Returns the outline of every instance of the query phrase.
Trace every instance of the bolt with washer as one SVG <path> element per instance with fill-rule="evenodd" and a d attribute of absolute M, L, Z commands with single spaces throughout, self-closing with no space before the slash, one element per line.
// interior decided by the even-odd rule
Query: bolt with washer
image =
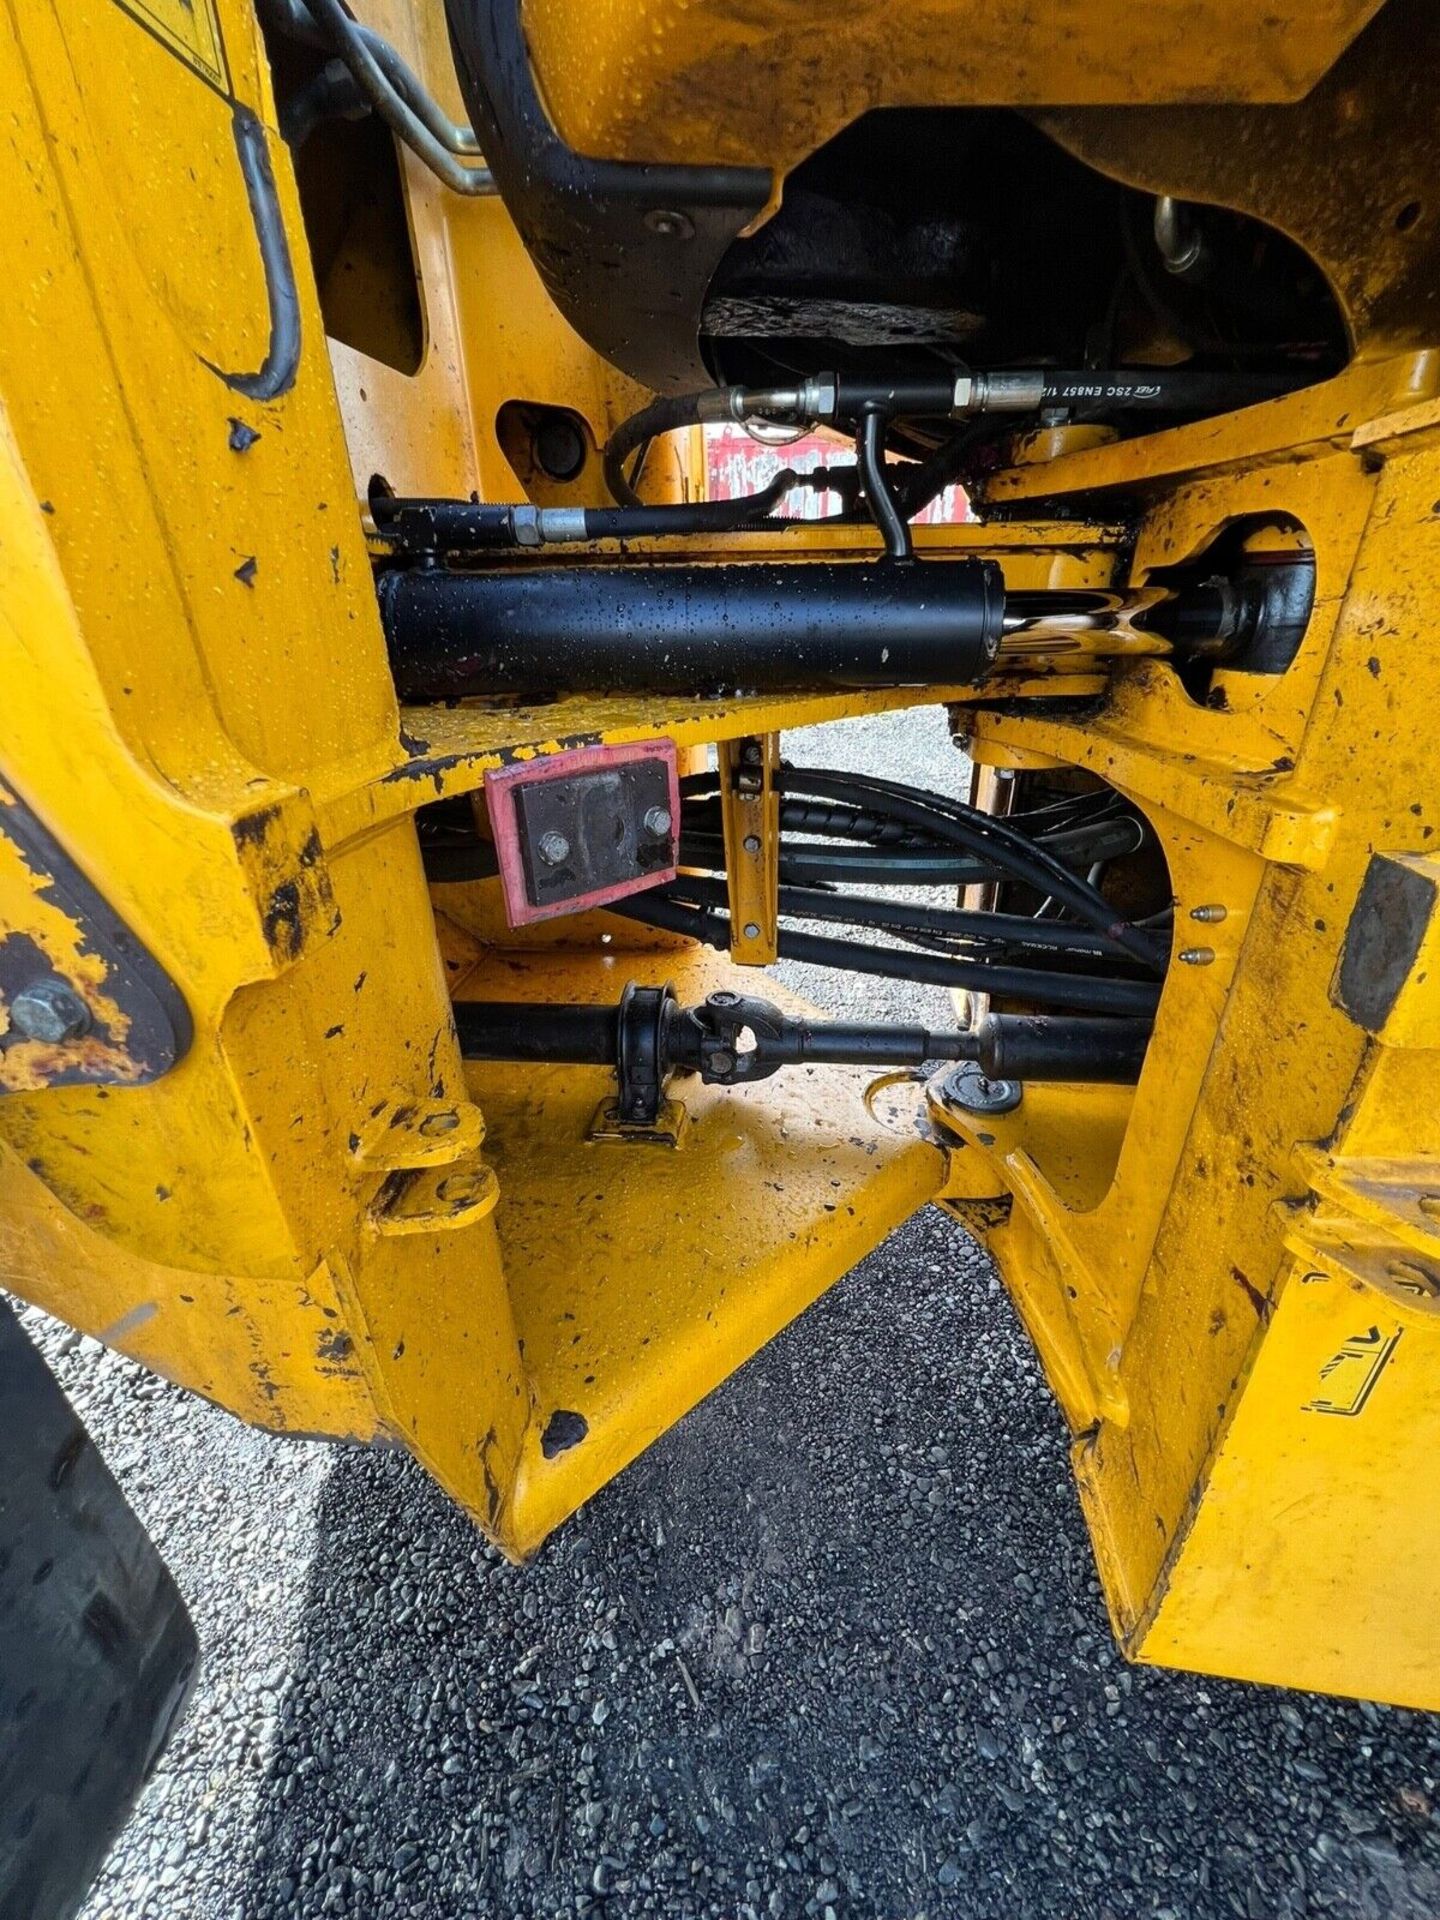
<path fill-rule="evenodd" d="M 77 1039 L 87 1032 L 91 1024 L 90 1010 L 79 994 L 63 979 L 49 978 L 31 982 L 15 995 L 10 1006 L 11 1027 L 25 1039 L 50 1044 L 62 1044 Z"/>
<path fill-rule="evenodd" d="M 656 839 L 669 837 L 672 825 L 672 817 L 668 807 L 656 805 L 649 808 L 643 816 L 642 824 L 647 832 Z"/>
<path fill-rule="evenodd" d="M 1021 1103 L 1023 1088 L 1018 1081 L 990 1077 L 974 1061 L 963 1062 L 946 1075 L 941 1085 L 942 1097 L 950 1104 L 972 1114 L 1002 1114 L 1013 1110 Z"/>
<path fill-rule="evenodd" d="M 538 852 L 542 861 L 551 866 L 560 866 L 570 855 L 570 843 L 564 834 L 553 828 L 541 834 L 538 843 Z"/>

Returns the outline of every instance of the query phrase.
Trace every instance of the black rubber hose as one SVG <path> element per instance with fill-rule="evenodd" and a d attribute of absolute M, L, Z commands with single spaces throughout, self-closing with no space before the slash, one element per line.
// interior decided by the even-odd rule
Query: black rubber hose
<path fill-rule="evenodd" d="M 887 558 L 894 562 L 909 562 L 914 558 L 909 525 L 890 491 L 884 455 L 886 416 L 876 408 L 869 408 L 861 414 L 856 437 L 857 463 L 867 504 L 884 540 Z"/>
<path fill-rule="evenodd" d="M 1073 1010 L 1136 1015 L 1151 1014 L 1158 1002 L 1159 984 L 1075 976 L 983 962 L 957 960 L 809 935 L 781 928 L 776 939 L 779 957 L 835 969 L 912 982 L 1001 994 Z M 723 952 L 730 948 L 729 916 L 691 907 L 670 898 L 666 890 L 656 889 L 612 903 L 606 910 L 690 938 Z"/>
<path fill-rule="evenodd" d="M 786 496 L 799 488 L 853 494 L 858 481 L 854 467 L 820 468 L 802 474 L 786 468 L 758 493 L 734 499 L 611 508 L 558 509 L 375 494 L 370 504 L 377 529 L 399 553 L 477 553 L 567 541 L 706 535 L 745 529 L 766 522 Z M 522 538 L 520 516 L 531 515 L 531 540 Z M 819 524 L 797 520 L 775 520 L 777 528 Z"/>
<path fill-rule="evenodd" d="M 1083 412 L 1102 410 L 1216 414 L 1259 403 L 1304 385 L 1291 374 L 1270 375 L 1163 368 L 1108 371 L 1091 370 L 1045 370 L 1042 375 L 1040 408 L 1062 408 Z"/>
<path fill-rule="evenodd" d="M 860 895 L 829 893 L 806 887 L 782 884 L 778 890 L 779 912 L 790 918 L 878 929 L 919 932 L 1008 947 L 1027 946 L 1073 955 L 1119 957 L 1115 943 L 1098 933 L 1065 921 L 974 910 L 939 908 Z M 726 882 L 687 873 L 667 888 L 669 896 L 689 896 L 706 905 L 725 905 L 728 897 Z"/>
<path fill-rule="evenodd" d="M 808 791 L 836 799 L 852 798 L 857 790 L 874 799 L 877 809 L 928 833 L 989 857 L 1015 878 L 1048 893 L 1152 970 L 1162 970 L 1164 961 L 1157 941 L 1122 918 L 1098 891 L 1080 879 L 1036 841 L 1010 827 L 1001 819 L 937 795 L 925 795 L 923 805 L 911 789 L 868 776 L 782 768 L 776 782 L 784 792 Z"/>
<path fill-rule="evenodd" d="M 789 917 L 930 935 L 1010 949 L 1023 948 L 1052 951 L 1068 957 L 1103 958 L 1113 963 L 1127 959 L 1104 935 L 1071 922 L 1028 915 L 966 909 L 934 908 L 866 896 L 826 893 L 804 887 L 788 886 L 780 888 L 780 910 Z"/>
<path fill-rule="evenodd" d="M 664 434 L 699 424 L 697 394 L 676 396 L 661 396 L 620 424 L 607 442 L 603 456 L 605 478 L 613 499 L 621 506 L 635 508 L 643 503 L 630 485 L 625 470 L 625 461 L 641 446 Z"/>

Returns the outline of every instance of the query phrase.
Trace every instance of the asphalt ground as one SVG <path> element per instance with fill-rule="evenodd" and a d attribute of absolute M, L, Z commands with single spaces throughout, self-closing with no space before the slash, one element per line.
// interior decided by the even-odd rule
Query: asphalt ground
<path fill-rule="evenodd" d="M 85 1920 L 269 1920 L 340 1913 L 376 1920 L 651 1914 L 745 1920 L 784 1915 L 1087 1920 L 1440 1914 L 1440 1719 L 1125 1665 L 1114 1650 L 1068 1470 L 1061 1421 L 989 1261 L 959 1228 L 931 1209 L 903 1228 L 567 1524 L 527 1568 L 508 1567 L 406 1456 L 264 1437 L 32 1313 L 29 1322 L 188 1596 L 206 1656 L 192 1708 L 95 1888 Z M 958 789 L 960 763 L 934 714 L 791 737 L 786 751 Z M 788 977 L 835 1012 L 946 1018 L 943 995 L 791 969 Z"/>

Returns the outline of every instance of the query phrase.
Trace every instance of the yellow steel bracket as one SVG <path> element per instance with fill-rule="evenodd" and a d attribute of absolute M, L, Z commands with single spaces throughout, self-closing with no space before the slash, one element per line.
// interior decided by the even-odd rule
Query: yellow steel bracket
<path fill-rule="evenodd" d="M 778 871 L 779 819 L 775 775 L 779 762 L 779 735 L 774 732 L 721 742 L 718 751 L 731 935 L 730 956 L 738 965 L 767 966 L 777 959 Z"/>

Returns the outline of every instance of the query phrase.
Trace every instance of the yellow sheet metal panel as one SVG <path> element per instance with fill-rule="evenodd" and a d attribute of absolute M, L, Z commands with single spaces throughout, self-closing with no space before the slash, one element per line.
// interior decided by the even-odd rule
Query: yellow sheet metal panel
<path fill-rule="evenodd" d="M 1379 1285 L 1351 1255 L 1328 1249 L 1292 1263 L 1281 1281 L 1254 1359 L 1205 1475 L 1196 1513 L 1129 1643 L 1138 1658 L 1244 1678 L 1274 1680 L 1281 1671 L 1288 1683 L 1433 1709 L 1438 1701 L 1432 1597 L 1440 1574 L 1440 1538 L 1423 1467 L 1440 1441 L 1440 1400 L 1433 1389 L 1440 1360 L 1440 1327 L 1434 1301 L 1404 1296 L 1382 1279 L 1394 1256 L 1378 1260 Z"/>
<path fill-rule="evenodd" d="M 1050 1138 L 1056 1089 L 967 1134 L 1013 1195 L 1009 1213 L 956 1199 L 993 1247 L 1075 1431 L 1074 1463 L 1116 1627 L 1132 1655 L 1282 1683 L 1440 1705 L 1440 1668 L 1417 1612 L 1440 1550 L 1440 1506 L 1402 1462 L 1424 1435 L 1440 1245 L 1422 1202 L 1435 1152 L 1433 943 L 1440 925 L 1432 845 L 1440 801 L 1434 757 L 1413 716 L 1436 669 L 1429 644 L 1440 443 L 1431 406 L 1419 404 L 1316 438 L 1302 411 L 1291 422 L 1299 443 L 1278 463 L 1267 408 L 1211 427 L 1057 460 L 1050 484 L 1129 468 L 1132 483 L 1148 460 L 1164 478 L 1138 535 L 1137 568 L 1201 551 L 1215 530 L 1258 508 L 1293 514 L 1315 542 L 1318 599 L 1303 647 L 1283 676 L 1217 675 L 1224 701 L 1192 702 L 1163 669 L 1129 668 L 1103 713 L 1084 723 L 1022 712 L 977 718 L 975 751 L 1023 765 L 1027 754 L 1090 767 L 1142 802 L 1170 861 L 1180 946 L 1198 946 L 1205 964 L 1171 967 L 1149 1060 L 1119 1149 L 1100 1131 Z M 1367 911 L 1364 888 L 1377 854 L 1415 891 L 1413 912 Z M 1359 369 L 1348 380 L 1383 411 L 1387 378 Z M 1390 981 L 1381 1005 L 1354 982 Z M 1023 491 L 1029 469 L 996 484 Z M 971 1173 L 956 1194 L 984 1191 Z"/>
<path fill-rule="evenodd" d="M 471 1065 L 469 1083 L 488 1120 L 486 1151 L 501 1182 L 496 1219 L 531 1411 L 517 1477 L 499 1532 L 507 1551 L 525 1552 L 940 1188 L 945 1156 L 916 1126 L 922 1093 L 913 1083 L 868 1102 L 863 1070 L 810 1067 L 742 1089 L 707 1088 L 688 1078 L 673 1086 L 688 1115 L 679 1146 L 597 1143 L 590 1136 L 597 1110 L 614 1084 L 604 1070 Z M 627 956 L 596 966 L 592 956 L 552 952 L 487 958 L 463 982 L 460 997 L 594 1001 L 616 999 L 625 980 L 673 981 L 682 1002 L 744 979 L 715 957 Z M 793 1012 L 808 1011 L 805 1001 L 769 983 L 765 993 Z"/>
<path fill-rule="evenodd" d="M 549 112 L 569 145 L 595 157 L 662 162 L 768 164 L 782 173 L 862 113 L 879 106 L 1113 104 L 1207 101 L 1290 101 L 1304 96 L 1376 10 L 1380 0 L 1295 0 L 1258 9 L 1247 0 L 1153 0 L 1149 6 L 1117 8 L 1107 0 L 949 0 L 853 0 L 841 9 L 806 0 L 760 9 L 731 0 L 523 0 L 525 37 Z"/>

